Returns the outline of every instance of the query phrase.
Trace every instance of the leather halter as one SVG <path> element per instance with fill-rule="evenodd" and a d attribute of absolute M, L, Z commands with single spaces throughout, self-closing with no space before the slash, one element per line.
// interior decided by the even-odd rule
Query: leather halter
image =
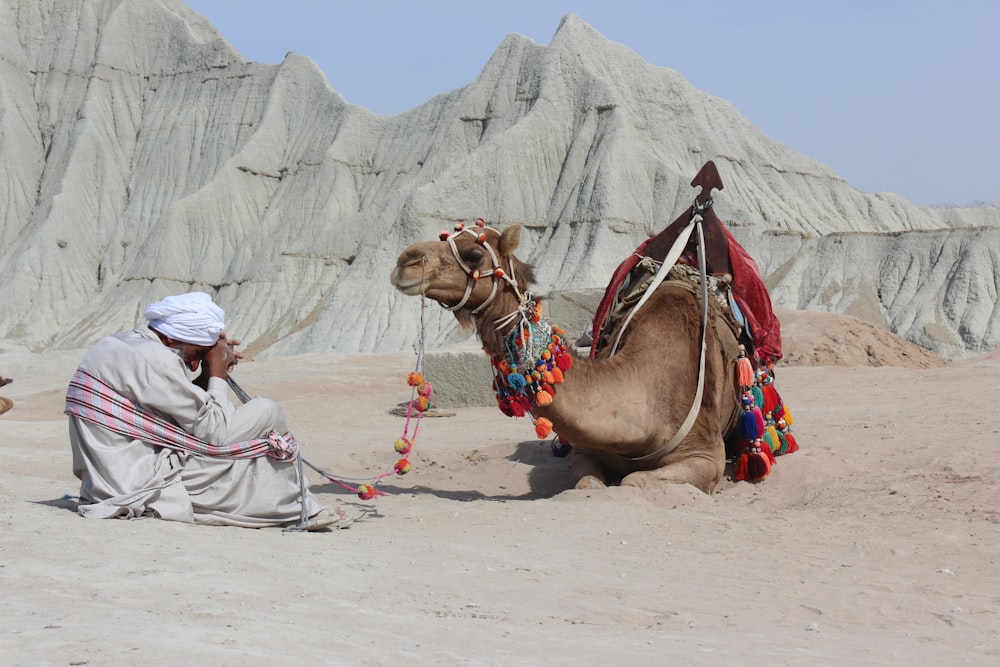
<path fill-rule="evenodd" d="M 486 231 L 493 231 L 499 235 L 499 231 L 487 226 L 482 218 L 477 218 L 474 227 L 469 227 L 462 223 L 457 224 L 453 232 L 442 232 L 441 239 L 448 243 L 458 264 L 468 276 L 466 290 L 461 300 L 453 306 L 442 305 L 447 311 L 455 311 L 465 306 L 478 280 L 485 277 L 493 277 L 492 289 L 488 298 L 481 304 L 472 310 L 472 314 L 477 314 L 490 304 L 497 294 L 500 279 L 505 280 L 513 289 L 518 298 L 523 300 L 523 296 L 518 286 L 514 273 L 513 257 L 508 258 L 508 271 L 503 269 L 497 252 L 487 241 Z M 478 244 L 484 247 L 488 252 L 491 258 L 493 266 L 484 272 L 468 266 L 459 253 L 455 240 L 457 236 L 464 233 L 472 235 Z"/>

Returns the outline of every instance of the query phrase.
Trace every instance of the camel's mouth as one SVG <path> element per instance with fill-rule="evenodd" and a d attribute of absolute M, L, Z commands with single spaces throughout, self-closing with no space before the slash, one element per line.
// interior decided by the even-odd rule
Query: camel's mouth
<path fill-rule="evenodd" d="M 392 270 L 390 278 L 391 284 L 404 294 L 410 296 L 420 295 L 423 290 L 423 282 L 422 278 L 406 278 L 402 276 L 402 267 L 396 267 Z"/>

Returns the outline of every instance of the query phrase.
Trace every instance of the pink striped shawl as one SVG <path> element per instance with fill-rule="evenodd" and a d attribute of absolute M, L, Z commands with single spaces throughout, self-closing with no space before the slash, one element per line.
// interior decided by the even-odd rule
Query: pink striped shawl
<path fill-rule="evenodd" d="M 281 435 L 274 431 L 265 438 L 254 439 L 231 444 L 215 445 L 201 441 L 155 413 L 135 404 L 96 378 L 79 369 L 75 373 L 67 390 L 65 413 L 96 424 L 113 432 L 155 445 L 209 457 L 241 459 L 267 456 L 277 460 L 294 460 L 298 453 L 298 444 L 290 432 Z"/>

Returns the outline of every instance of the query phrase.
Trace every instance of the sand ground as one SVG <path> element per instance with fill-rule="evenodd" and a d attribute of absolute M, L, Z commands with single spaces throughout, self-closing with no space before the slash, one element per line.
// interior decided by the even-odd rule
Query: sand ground
<path fill-rule="evenodd" d="M 64 387 L 83 351 L 34 354 L 0 344 L 0 373 L 16 381 L 0 390 L 15 406 L 0 418 L 0 659 L 3 665 L 364 665 L 415 664 L 510 665 L 617 664 L 646 665 L 1000 665 L 1000 420 L 996 419 L 1000 353 L 949 363 L 874 367 L 835 352 L 824 361 L 840 365 L 778 367 L 777 387 L 793 413 L 800 452 L 779 459 L 770 477 L 760 484 L 724 482 L 712 497 L 682 486 L 644 494 L 632 489 L 572 491 L 567 459 L 553 457 L 525 419 L 507 419 L 494 408 L 463 408 L 421 421 L 410 473 L 381 485 L 389 495 L 367 503 L 311 472 L 312 489 L 328 504 L 349 508 L 359 519 L 346 531 L 306 533 L 195 526 L 151 519 L 92 521 L 79 517 L 69 496 L 77 493 L 62 411 Z M 410 398 L 405 376 L 416 364 L 413 354 L 305 355 L 241 364 L 235 375 L 247 391 L 281 400 L 309 462 L 342 476 L 368 478 L 391 467 L 405 420 L 390 411 Z"/>

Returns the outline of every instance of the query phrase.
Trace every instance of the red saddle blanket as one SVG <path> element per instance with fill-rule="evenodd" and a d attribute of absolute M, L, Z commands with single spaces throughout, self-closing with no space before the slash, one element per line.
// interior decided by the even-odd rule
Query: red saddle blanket
<path fill-rule="evenodd" d="M 759 362 L 765 363 L 778 360 L 782 357 L 780 323 L 774 314 L 770 297 L 756 262 L 736 240 L 723 224 L 718 224 L 728 242 L 728 256 L 733 278 L 733 297 L 746 319 L 755 347 L 754 355 Z M 620 264 L 613 274 L 595 314 L 592 327 L 594 342 L 600 340 L 601 331 L 616 294 L 627 276 L 645 255 L 646 246 L 659 237 L 651 237 L 638 246 L 634 252 Z M 596 355 L 596 345 L 591 348 L 591 358 Z"/>

